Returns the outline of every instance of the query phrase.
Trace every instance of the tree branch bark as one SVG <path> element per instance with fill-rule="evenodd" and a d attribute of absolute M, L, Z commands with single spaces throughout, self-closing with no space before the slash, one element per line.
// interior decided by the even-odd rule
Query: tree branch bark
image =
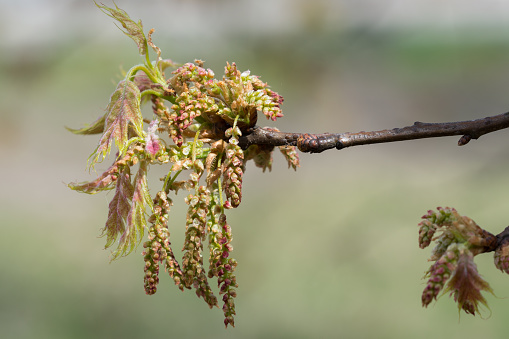
<path fill-rule="evenodd" d="M 502 114 L 475 120 L 440 123 L 430 123 L 416 122 L 410 126 L 385 130 L 366 132 L 329 133 L 317 134 L 280 132 L 270 128 L 263 128 L 256 126 L 239 138 L 239 144 L 244 150 L 252 144 L 278 146 L 297 146 L 301 152 L 318 153 L 334 148 L 340 150 L 349 147 L 370 144 L 439 137 L 461 135 L 457 145 L 461 146 L 466 144 L 473 139 L 477 139 L 482 135 L 509 127 L 509 112 Z"/>

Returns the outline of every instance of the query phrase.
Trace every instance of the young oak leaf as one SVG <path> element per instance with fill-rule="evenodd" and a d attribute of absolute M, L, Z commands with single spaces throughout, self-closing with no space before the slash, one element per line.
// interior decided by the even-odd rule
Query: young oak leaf
<path fill-rule="evenodd" d="M 473 254 L 469 251 L 462 251 L 459 257 L 456 268 L 446 288 L 445 292 L 450 291 L 458 305 L 459 310 L 463 309 L 467 313 L 474 315 L 479 312 L 479 304 L 483 304 L 484 306 L 488 307 L 487 301 L 481 293 L 483 290 L 493 294 L 493 291 L 490 286 L 479 274 L 473 259 Z"/>
<path fill-rule="evenodd" d="M 129 127 L 132 126 L 134 131 L 138 136 L 142 136 L 143 120 L 140 107 L 141 94 L 138 87 L 134 82 L 127 80 L 122 80 L 118 85 L 116 90 L 112 95 L 109 103 L 106 109 L 106 125 L 98 146 L 91 158 L 93 157 L 92 165 L 103 160 L 110 153 L 112 141 L 118 148 L 121 155 L 124 152 L 127 145 Z"/>
<path fill-rule="evenodd" d="M 146 207 L 153 208 L 152 200 L 149 193 L 146 174 L 148 165 L 146 161 L 140 162 L 140 167 L 134 179 L 134 187 L 133 187 L 131 204 L 125 221 L 126 223 L 124 230 L 119 240 L 119 249 L 113 253 L 113 259 L 129 254 L 141 241 L 143 237 L 145 227 L 147 226 L 145 216 Z"/>
<path fill-rule="evenodd" d="M 97 7 L 101 9 L 105 14 L 116 20 L 121 24 L 125 31 L 118 27 L 123 33 L 133 39 L 138 47 L 140 55 L 147 55 L 147 40 L 143 32 L 143 28 L 141 20 L 137 23 L 131 19 L 125 11 L 121 9 L 115 4 L 116 9 L 110 8 L 103 4 L 99 5 L 94 1 Z"/>
<path fill-rule="evenodd" d="M 123 167 L 118 176 L 115 194 L 109 205 L 109 211 L 107 220 L 103 231 L 102 236 L 106 235 L 107 237 L 105 248 L 109 248 L 116 240 L 119 234 L 125 239 L 124 233 L 126 233 L 128 216 L 131 209 L 131 201 L 133 200 L 134 188 L 131 183 L 130 176 L 130 171 L 129 167 Z M 119 248 L 114 252 L 113 259 L 117 258 L 119 253 L 124 253 L 125 240 L 123 244 L 119 244 Z"/>
<path fill-rule="evenodd" d="M 124 170 L 124 167 L 136 164 L 139 160 L 136 154 L 143 151 L 142 145 L 138 145 L 128 150 L 124 156 L 118 159 L 104 172 L 95 180 L 87 182 L 72 182 L 66 185 L 71 189 L 80 192 L 80 193 L 95 194 L 99 192 L 110 190 L 114 188 L 118 177 L 118 173 Z"/>
<path fill-rule="evenodd" d="M 438 212 L 430 211 L 423 217 L 424 221 L 420 223 L 419 236 L 419 244 L 422 249 L 426 247 L 434 240 L 437 244 L 432 252 L 431 261 L 435 261 L 425 276 L 430 278 L 422 295 L 423 306 L 427 306 L 436 298 L 447 282 L 443 293 L 449 292 L 458 305 L 458 309 L 473 315 L 479 312 L 479 305 L 483 305 L 489 308 L 486 300 L 482 293 L 484 291 L 493 293 L 491 287 L 478 273 L 474 258 L 477 254 L 489 252 L 498 245 L 497 237 L 484 230 L 471 219 L 465 216 L 461 216 L 454 208 L 438 208 Z M 435 236 L 436 232 L 440 232 L 439 236 Z"/>
<path fill-rule="evenodd" d="M 113 186 L 117 180 L 118 166 L 115 164 L 111 166 L 111 167 L 95 180 L 89 182 L 73 183 L 69 183 L 67 186 L 73 190 L 83 193 L 92 194 L 113 189 Z"/>

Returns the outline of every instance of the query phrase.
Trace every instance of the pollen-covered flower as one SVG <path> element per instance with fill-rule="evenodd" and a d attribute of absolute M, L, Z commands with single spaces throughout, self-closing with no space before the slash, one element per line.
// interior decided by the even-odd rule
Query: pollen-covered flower
<path fill-rule="evenodd" d="M 151 122 L 145 139 L 145 148 L 147 152 L 153 156 L 155 156 L 161 149 L 162 148 L 161 143 L 157 134 L 156 133 L 158 127 L 159 121 L 156 119 Z"/>

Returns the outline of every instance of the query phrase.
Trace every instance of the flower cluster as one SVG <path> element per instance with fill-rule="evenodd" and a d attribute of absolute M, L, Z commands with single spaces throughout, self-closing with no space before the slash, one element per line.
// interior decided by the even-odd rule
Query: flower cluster
<path fill-rule="evenodd" d="M 90 165 L 103 161 L 115 145 L 118 151 L 114 164 L 97 179 L 90 182 L 68 184 L 71 189 L 91 194 L 106 190 L 116 190 L 109 207 L 108 218 L 103 233 L 107 238 L 106 248 L 118 243 L 118 249 L 113 252 L 113 259 L 128 254 L 142 242 L 144 230 L 148 229 L 148 240 L 143 242 L 144 272 L 144 286 L 147 294 L 157 293 L 160 265 L 164 265 L 170 276 L 181 290 L 194 288 L 198 297 L 202 297 L 210 307 L 217 305 L 217 299 L 212 292 L 207 279 L 216 278 L 224 304 L 225 326 L 234 325 L 236 286 L 235 269 L 237 262 L 232 257 L 232 240 L 231 227 L 226 221 L 225 210 L 241 205 L 242 185 L 247 160 L 254 160 L 257 167 L 271 168 L 274 147 L 252 145 L 246 150 L 239 147 L 239 138 L 244 134 L 252 133 L 260 114 L 273 121 L 283 116 L 281 108 L 284 99 L 259 78 L 248 71 L 240 72 L 235 63 L 227 63 L 222 79 L 215 79 L 212 71 L 203 67 L 203 62 L 199 60 L 176 67 L 173 61 L 161 59 L 161 51 L 152 41 L 152 29 L 146 38 L 141 22 L 133 22 L 122 9 L 97 5 L 107 14 L 119 22 L 125 33 L 134 40 L 145 62 L 130 69 L 112 95 L 105 114 L 89 126 L 72 132 L 79 134 L 102 134 L 97 148 L 90 158 Z M 188 205 L 183 256 L 180 266 L 170 245 L 168 224 L 172 193 L 177 194 L 179 190 L 189 191 L 185 201 Z M 148 187 L 147 174 L 152 165 L 168 165 L 161 189 L 152 200 Z M 282 146 L 280 150 L 291 168 L 297 169 L 299 162 L 295 147 Z M 203 265 L 203 242 L 208 239 L 210 251 L 208 278 Z M 151 100 L 153 116 L 147 119 L 141 114 L 141 104 Z M 150 61 L 148 46 L 158 55 L 155 61 Z M 172 67 L 173 71 L 168 79 L 163 75 L 166 67 Z M 134 179 L 131 175 L 133 166 L 138 166 Z"/>
<path fill-rule="evenodd" d="M 235 63 L 229 64 L 228 62 L 225 71 L 225 75 L 222 81 L 215 81 L 208 83 L 206 87 L 208 95 L 217 99 L 219 106 L 218 114 L 225 122 L 231 126 L 237 121 L 239 127 L 243 130 L 256 124 L 257 120 L 257 112 L 261 112 L 269 119 L 274 121 L 278 118 L 283 116 L 281 106 L 283 99 L 280 95 L 268 88 L 267 84 L 262 82 L 258 77 L 250 74 L 250 71 L 240 72 Z"/>
<path fill-rule="evenodd" d="M 182 92 L 176 97 L 176 102 L 172 107 L 173 113 L 171 113 L 169 117 L 170 121 L 169 128 L 170 136 L 177 145 L 182 145 L 185 130 L 191 126 L 196 118 L 202 116 L 202 114 L 207 117 L 218 111 L 218 106 L 211 97 L 207 96 L 196 87 L 192 87 L 187 91 Z"/>
<path fill-rule="evenodd" d="M 431 211 L 433 210 L 428 210 L 427 214 L 422 217 L 423 221 L 418 225 L 420 226 L 419 233 L 419 247 L 423 249 L 429 246 L 437 229 L 438 225 L 450 225 L 451 221 L 451 217 L 454 209 L 447 208 L 443 208 L 439 207 L 437 212 Z"/>
<path fill-rule="evenodd" d="M 441 291 L 449 292 L 458 304 L 458 308 L 463 310 L 467 313 L 474 315 L 479 312 L 479 304 L 488 305 L 481 291 L 493 292 L 488 283 L 479 275 L 474 259 L 475 255 L 493 250 L 497 245 L 497 238 L 490 233 L 482 229 L 470 218 L 459 215 L 455 209 L 449 208 L 438 208 L 437 212 L 430 211 L 421 218 L 425 219 L 419 224 L 419 246 L 425 249 L 433 240 L 437 243 L 432 252 L 431 259 L 434 263 L 427 272 L 425 276 L 428 280 L 422 295 L 422 302 L 425 307 L 438 297 Z M 437 236 L 433 237 L 435 233 L 441 233 Z"/>
<path fill-rule="evenodd" d="M 187 63 L 177 69 L 172 73 L 176 75 L 169 80 L 169 81 L 173 88 L 179 93 L 186 92 L 189 85 L 201 87 L 213 81 L 214 77 L 214 74 L 212 70 L 203 68 L 203 62 L 200 60 L 195 60 L 195 63 Z"/>

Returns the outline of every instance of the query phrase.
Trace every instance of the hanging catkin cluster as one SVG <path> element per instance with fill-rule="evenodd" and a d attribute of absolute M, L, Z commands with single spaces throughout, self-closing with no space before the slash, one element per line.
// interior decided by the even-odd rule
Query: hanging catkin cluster
<path fill-rule="evenodd" d="M 216 279 L 223 306 L 225 326 L 234 325 L 236 286 L 235 268 L 238 264 L 232 256 L 232 230 L 226 219 L 226 210 L 238 207 L 242 200 L 242 184 L 247 160 L 272 157 L 273 148 L 263 149 L 254 145 L 244 150 L 238 144 L 239 137 L 254 127 L 260 114 L 273 121 L 283 116 L 281 109 L 283 98 L 249 71 L 240 72 L 235 63 L 227 63 L 224 76 L 218 81 L 211 69 L 205 69 L 199 60 L 176 67 L 172 61 L 161 59 L 161 50 L 152 43 L 152 29 L 146 38 L 141 23 L 132 21 L 122 9 L 97 5 L 107 14 L 118 21 L 124 29 L 124 33 L 134 40 L 146 62 L 131 68 L 112 95 L 105 114 L 91 125 L 79 130 L 71 130 L 77 134 L 102 134 L 97 148 L 90 157 L 90 166 L 105 160 L 114 145 L 118 150 L 112 165 L 94 181 L 68 184 L 71 189 L 91 194 L 106 190 L 115 190 L 103 234 L 107 237 L 106 248 L 118 244 L 112 255 L 112 259 L 131 253 L 142 240 L 147 229 L 149 238 L 143 243 L 144 269 L 144 285 L 147 295 L 156 293 L 160 277 L 160 267 L 164 268 L 180 289 L 193 289 L 210 307 L 220 306 L 208 279 Z M 185 201 L 188 206 L 185 237 L 182 259 L 178 260 L 170 243 L 169 218 L 172 195 L 180 190 L 189 191 Z M 155 164 L 164 165 L 168 169 L 160 190 L 151 198 L 147 181 L 147 171 Z M 296 169 L 299 163 L 295 147 L 283 146 L 279 148 L 292 168 Z M 140 108 L 145 98 L 152 102 L 153 116 L 148 119 L 142 116 Z M 204 245 L 209 247 L 209 268 L 204 267 Z M 158 54 L 154 63 L 148 58 L 149 46 Z M 168 79 L 163 72 L 169 68 L 175 68 Z M 148 224 L 145 215 L 149 215 Z"/>

